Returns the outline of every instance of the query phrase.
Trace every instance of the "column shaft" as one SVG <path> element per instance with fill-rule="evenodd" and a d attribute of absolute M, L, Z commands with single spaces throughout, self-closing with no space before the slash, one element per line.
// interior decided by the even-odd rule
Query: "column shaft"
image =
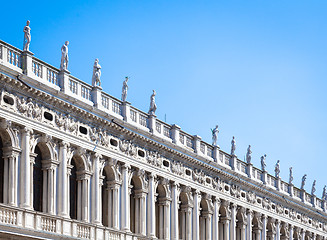
<path fill-rule="evenodd" d="M 178 219 L 178 197 L 177 186 L 174 182 L 172 185 L 171 194 L 172 194 L 172 198 L 171 217 L 171 236 L 172 240 L 178 240 L 179 238 L 179 229 L 178 224 L 179 226 Z"/>
<path fill-rule="evenodd" d="M 24 208 L 31 208 L 31 203 L 30 196 L 31 188 L 30 190 L 31 185 L 30 180 L 31 180 L 30 173 L 30 169 L 31 165 L 30 160 L 30 143 L 29 145 L 30 137 L 30 130 L 29 130 L 25 128 L 22 133 L 22 144 L 21 167 L 20 169 L 21 173 L 21 206 Z"/>
<path fill-rule="evenodd" d="M 129 191 L 128 172 L 128 166 L 124 165 L 122 167 L 122 186 L 121 199 L 122 219 L 122 230 L 129 231 L 130 231 L 130 205 L 129 200 L 130 202 L 129 195 Z"/>

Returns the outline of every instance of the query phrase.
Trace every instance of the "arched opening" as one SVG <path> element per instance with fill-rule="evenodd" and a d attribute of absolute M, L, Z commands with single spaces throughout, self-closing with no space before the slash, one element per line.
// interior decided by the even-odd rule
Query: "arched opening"
<path fill-rule="evenodd" d="M 73 158 L 71 161 L 72 168 L 71 169 L 71 173 L 69 177 L 70 195 L 69 209 L 71 210 L 69 212 L 71 220 L 72 219 L 77 219 L 77 198 L 78 194 L 77 183 L 77 167 L 75 159 Z"/>
<path fill-rule="evenodd" d="M 4 202 L 3 199 L 4 180 L 4 169 L 3 152 L 3 142 L 1 136 L 0 137 L 0 202 L 2 203 Z"/>
<path fill-rule="evenodd" d="M 40 146 L 36 146 L 34 152 L 36 155 L 34 162 L 33 169 L 33 207 L 35 211 L 37 211 L 41 212 L 43 209 L 43 180 L 42 159 L 42 153 L 39 147 Z"/>
<path fill-rule="evenodd" d="M 146 198 L 146 192 L 144 188 L 143 190 L 143 185 L 142 183 L 141 176 L 134 175 L 131 180 L 131 184 L 132 188 L 130 196 L 130 223 L 131 231 L 136 234 L 146 235 L 146 227 L 145 223 L 146 215 L 146 206 L 145 202 Z"/>
<path fill-rule="evenodd" d="M 156 194 L 157 196 L 155 204 L 155 209 L 156 233 L 156 237 L 159 239 L 168 239 L 169 235 L 168 231 L 170 226 L 168 226 L 168 219 L 170 216 L 170 200 L 168 196 L 167 189 L 167 185 L 159 184 L 156 190 Z"/>
<path fill-rule="evenodd" d="M 212 210 L 210 206 L 210 199 L 202 198 L 200 204 L 200 217 L 199 221 L 200 229 L 200 239 L 211 239 L 212 233 L 212 224 L 211 220 L 212 216 Z"/>
<path fill-rule="evenodd" d="M 185 240 L 190 239 L 191 239 L 191 234 L 192 224 L 191 220 L 192 212 L 192 208 L 193 206 L 190 201 L 189 196 L 190 193 L 182 192 L 181 192 L 179 197 L 180 207 L 179 205 L 178 216 L 179 235 L 179 239 Z"/>
<path fill-rule="evenodd" d="M 85 165 L 82 157 L 78 155 L 74 155 L 71 160 L 71 166 L 70 164 L 71 169 L 70 173 L 71 173 L 69 181 L 69 212 L 71 218 L 84 221 L 88 221 L 88 214 L 89 206 L 88 208 L 89 198 L 88 192 L 89 190 L 89 177 L 86 173 Z"/>
<path fill-rule="evenodd" d="M 119 207 L 120 209 L 119 202 L 119 191 L 120 187 L 119 176 L 115 176 L 118 175 L 118 174 L 115 169 L 116 166 L 112 165 L 107 165 L 103 170 L 103 174 L 102 179 L 103 177 L 102 194 L 102 224 L 105 226 L 111 227 L 117 229 L 118 229 L 119 225 Z"/>
<path fill-rule="evenodd" d="M 229 206 L 228 205 L 229 203 L 224 201 L 220 207 L 219 212 L 220 217 L 219 220 L 219 225 L 218 223 L 219 229 L 219 239 L 221 240 L 225 239 L 229 239 L 229 228 L 230 218 L 230 214 L 228 211 Z"/>

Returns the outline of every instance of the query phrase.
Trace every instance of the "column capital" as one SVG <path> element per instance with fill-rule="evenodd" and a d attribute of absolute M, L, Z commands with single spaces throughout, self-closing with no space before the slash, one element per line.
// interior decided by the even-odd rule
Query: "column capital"
<path fill-rule="evenodd" d="M 66 148 L 70 147 L 70 143 L 67 142 L 63 140 L 60 140 L 59 143 L 60 147 Z"/>
<path fill-rule="evenodd" d="M 29 136 L 33 133 L 33 129 L 31 129 L 29 128 L 25 126 L 21 128 L 21 132 L 27 134 L 25 135 Z"/>

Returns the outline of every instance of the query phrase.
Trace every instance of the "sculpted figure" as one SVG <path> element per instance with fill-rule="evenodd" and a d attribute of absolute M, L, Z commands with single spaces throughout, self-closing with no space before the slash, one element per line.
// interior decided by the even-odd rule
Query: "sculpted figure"
<path fill-rule="evenodd" d="M 150 98 L 150 105 L 149 112 L 147 112 L 151 115 L 155 115 L 155 112 L 157 108 L 155 101 L 155 99 L 156 93 L 154 89 L 153 92 L 153 93 Z"/>
<path fill-rule="evenodd" d="M 68 60 L 69 62 L 68 53 L 68 49 L 69 41 L 66 41 L 64 45 L 62 46 L 61 51 L 62 55 L 61 57 L 61 61 L 60 70 L 67 70 L 68 68 Z"/>
<path fill-rule="evenodd" d="M 316 191 L 316 186 L 315 188 L 316 184 L 316 180 L 315 179 L 312 186 L 311 195 L 314 196 Z"/>
<path fill-rule="evenodd" d="M 261 167 L 262 171 L 266 171 L 266 161 L 265 163 L 266 159 L 266 155 L 265 153 L 262 157 L 261 155 Z"/>
<path fill-rule="evenodd" d="M 127 83 L 129 79 L 129 77 L 125 77 L 125 79 L 123 83 L 122 92 L 122 98 L 121 98 L 123 102 L 125 102 L 127 97 L 127 93 L 128 87 Z"/>
<path fill-rule="evenodd" d="M 212 133 L 212 144 L 213 146 L 217 146 L 217 142 L 219 130 L 218 129 L 218 125 L 215 125 L 217 126 L 213 129 L 211 129 Z"/>
<path fill-rule="evenodd" d="M 327 195 L 326 190 L 326 184 L 323 189 L 322 198 L 322 200 L 327 200 L 327 198 L 325 197 L 327 197 L 326 193 Z"/>
<path fill-rule="evenodd" d="M 290 167 L 289 170 L 290 171 L 289 176 L 289 184 L 293 184 L 293 178 L 292 167 Z"/>
<path fill-rule="evenodd" d="M 101 86 L 101 79 L 100 81 L 101 73 L 101 67 L 99 63 L 99 60 L 97 59 L 95 59 L 93 70 L 92 86 L 94 87 L 97 86 Z"/>
<path fill-rule="evenodd" d="M 279 178 L 280 170 L 280 163 L 279 165 L 280 161 L 281 160 L 278 160 L 275 166 L 275 177 L 278 178 Z"/>
<path fill-rule="evenodd" d="M 30 30 L 31 30 L 29 26 L 30 22 L 29 20 L 28 20 L 25 27 L 24 28 L 24 46 L 23 50 L 25 51 L 29 51 L 29 47 L 31 40 L 31 35 Z"/>
<path fill-rule="evenodd" d="M 235 137 L 233 136 L 231 143 L 232 147 L 231 145 L 231 155 L 234 156 L 235 156 L 236 144 Z"/>
<path fill-rule="evenodd" d="M 305 182 L 306 180 L 307 174 L 303 174 L 305 175 L 302 177 L 301 189 L 304 189 Z"/>
<path fill-rule="evenodd" d="M 251 153 L 252 155 L 251 146 L 252 145 L 249 145 L 247 150 L 246 159 L 247 163 L 250 164 L 251 164 L 251 160 L 252 158 Z"/>

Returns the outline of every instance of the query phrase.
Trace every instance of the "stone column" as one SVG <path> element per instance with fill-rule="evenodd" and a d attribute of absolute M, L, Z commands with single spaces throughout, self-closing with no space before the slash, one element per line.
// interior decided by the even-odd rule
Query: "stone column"
<path fill-rule="evenodd" d="M 290 225 L 289 225 L 289 234 L 290 232 L 289 240 L 293 240 L 294 232 L 294 226 Z"/>
<path fill-rule="evenodd" d="M 170 240 L 170 217 L 171 217 L 170 213 L 171 199 L 165 199 L 164 203 L 163 201 L 164 223 L 164 239 L 166 240 Z"/>
<path fill-rule="evenodd" d="M 223 240 L 230 240 L 230 228 L 229 226 L 230 222 L 230 218 L 226 217 L 224 217 L 222 218 L 223 228 Z"/>
<path fill-rule="evenodd" d="M 262 215 L 262 236 L 261 240 L 267 240 L 267 217 L 266 215 Z"/>
<path fill-rule="evenodd" d="M 280 220 L 276 220 L 276 240 L 280 240 L 280 235 L 281 221 Z"/>
<path fill-rule="evenodd" d="M 247 224 L 245 222 L 241 222 L 239 225 L 241 232 L 241 238 L 239 239 L 243 240 L 246 240 L 246 230 Z"/>
<path fill-rule="evenodd" d="M 136 219 L 139 220 L 135 222 L 135 228 L 137 233 L 141 233 L 140 234 L 145 236 L 146 234 L 146 196 L 147 192 L 141 189 L 135 191 L 135 209 Z"/>
<path fill-rule="evenodd" d="M 252 225 L 253 211 L 248 209 L 247 212 L 247 240 L 252 240 Z"/>
<path fill-rule="evenodd" d="M 208 240 L 212 240 L 212 214 L 211 212 L 207 212 L 203 214 L 203 225 L 201 226 L 200 227 L 204 230 L 205 234 L 204 238 L 200 238 L 203 239 Z"/>
<path fill-rule="evenodd" d="M 42 212 L 48 212 L 48 206 L 47 202 L 48 194 L 48 178 L 47 173 L 48 175 L 48 170 L 44 165 L 42 162 L 43 181 L 43 188 L 42 205 Z"/>
<path fill-rule="evenodd" d="M 82 204 L 82 213 L 81 211 L 82 217 L 82 221 L 88 222 L 89 220 L 90 200 L 89 202 L 90 178 L 90 174 L 88 173 L 84 173 L 81 180 L 82 192 L 82 200 L 81 198 Z"/>
<path fill-rule="evenodd" d="M 219 240 L 219 210 L 221 202 L 219 198 L 215 197 L 214 201 L 213 202 L 213 230 L 212 239 L 215 240 Z"/>
<path fill-rule="evenodd" d="M 185 240 L 192 239 L 192 220 L 191 222 L 192 218 L 192 208 L 189 204 L 189 206 L 187 206 L 186 211 L 186 229 Z"/>
<path fill-rule="evenodd" d="M 93 174 L 92 181 L 93 185 L 92 192 L 92 200 L 93 204 L 92 217 L 92 222 L 96 224 L 101 224 L 100 217 L 100 215 L 102 211 L 100 208 L 100 200 L 101 202 L 100 195 L 100 168 L 99 163 L 100 165 L 100 159 L 102 156 L 96 153 L 93 157 Z"/>
<path fill-rule="evenodd" d="M 155 238 L 156 229 L 155 228 L 155 200 L 156 202 L 155 195 L 155 175 L 151 174 L 148 175 L 149 179 L 149 184 L 148 203 L 148 220 L 149 218 L 148 225 L 149 237 L 151 237 Z"/>
<path fill-rule="evenodd" d="M 128 232 L 130 232 L 130 205 L 129 200 L 130 202 L 129 189 L 129 172 L 130 166 L 125 164 L 121 166 L 122 172 L 122 185 L 121 198 L 122 222 L 121 220 L 122 227 L 121 225 L 122 230 L 124 230 Z"/>
<path fill-rule="evenodd" d="M 22 150 L 20 170 L 21 174 L 21 195 L 20 193 L 21 199 L 21 208 L 32 209 L 30 196 L 31 188 L 31 181 L 30 183 L 31 178 L 30 173 L 31 173 L 30 152 L 30 136 L 32 132 L 32 130 L 25 127 L 21 130 L 22 134 Z"/>
<path fill-rule="evenodd" d="M 301 240 L 305 240 L 306 230 L 302 229 L 301 232 Z"/>
<path fill-rule="evenodd" d="M 12 206 L 17 206 L 17 190 L 18 186 L 17 181 L 18 166 L 17 161 L 17 156 L 13 153 L 11 151 L 10 156 L 7 157 L 6 156 L 9 167 L 8 184 L 8 204 Z M 3 190 L 6 191 L 6 189 Z"/>
<path fill-rule="evenodd" d="M 9 189 L 9 178 L 8 180 L 9 172 L 9 159 L 6 157 L 3 158 L 4 164 L 4 172 L 3 189 L 6 190 L 4 189 Z M 8 204 L 8 191 L 4 191 L 3 192 L 3 200 L 4 204 Z"/>
<path fill-rule="evenodd" d="M 200 238 L 200 229 L 199 222 L 200 210 L 200 206 L 201 196 L 199 191 L 194 191 L 194 201 L 193 206 L 194 204 L 193 213 L 193 240 L 199 240 Z"/>
<path fill-rule="evenodd" d="M 59 160 L 60 164 L 59 173 L 59 187 L 60 185 L 59 192 L 59 207 L 58 211 L 60 216 L 67 217 L 68 217 L 68 196 L 67 188 L 69 188 L 69 178 L 67 178 L 67 161 L 68 161 L 67 157 L 68 143 L 67 143 L 63 141 L 60 143 L 59 154 Z"/>
<path fill-rule="evenodd" d="M 179 195 L 180 189 L 179 185 L 174 182 L 174 183 L 171 184 L 172 199 L 171 212 L 171 239 L 174 240 L 179 240 L 179 232 L 178 211 L 179 205 L 178 207 L 179 201 Z"/>
<path fill-rule="evenodd" d="M 55 178 L 56 174 L 55 173 L 56 169 L 56 165 L 50 163 L 50 164 L 51 165 L 46 168 L 47 182 L 42 183 L 45 185 L 47 184 L 47 196 L 45 201 L 47 202 L 47 212 L 54 215 L 55 213 L 55 199 L 56 201 L 55 195 L 56 189 L 54 188 L 55 186 Z"/>
<path fill-rule="evenodd" d="M 231 205 L 231 214 L 230 231 L 230 240 L 236 240 L 236 213 L 237 205 L 233 203 Z"/>
<path fill-rule="evenodd" d="M 112 216 L 111 223 L 112 228 L 117 229 L 118 229 L 119 223 L 119 215 L 120 211 L 119 207 L 119 189 L 120 185 L 116 183 L 115 183 L 111 185 L 109 191 L 111 192 L 112 196 L 113 197 L 108 200 L 112 199 L 112 202 L 109 209 L 107 210 L 111 209 L 112 210 L 110 215 L 108 216 Z"/>

